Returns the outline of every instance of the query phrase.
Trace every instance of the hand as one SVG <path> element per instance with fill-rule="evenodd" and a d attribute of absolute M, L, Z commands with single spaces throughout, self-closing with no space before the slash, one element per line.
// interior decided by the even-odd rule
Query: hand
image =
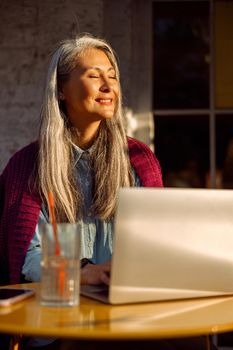
<path fill-rule="evenodd" d="M 109 285 L 110 278 L 111 260 L 108 261 L 102 264 L 88 264 L 84 266 L 81 270 L 81 284 L 87 284 L 96 285 L 104 283 L 104 284 Z"/>

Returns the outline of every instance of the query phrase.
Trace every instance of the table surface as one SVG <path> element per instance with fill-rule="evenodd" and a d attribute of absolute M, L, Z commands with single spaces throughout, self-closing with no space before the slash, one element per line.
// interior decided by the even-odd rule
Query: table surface
<path fill-rule="evenodd" d="M 40 284 L 31 284 L 16 285 L 13 287 L 28 287 L 36 289 L 36 296 L 18 303 L 10 307 L 0 307 L 0 332 L 6 333 L 17 334 L 49 336 L 64 337 L 83 339 L 152 339 L 213 334 L 233 330 L 233 296 L 207 298 L 184 300 L 113 306 L 104 304 L 85 297 L 81 297 L 79 306 L 73 307 L 58 308 L 41 306 L 39 300 L 39 292 Z"/>

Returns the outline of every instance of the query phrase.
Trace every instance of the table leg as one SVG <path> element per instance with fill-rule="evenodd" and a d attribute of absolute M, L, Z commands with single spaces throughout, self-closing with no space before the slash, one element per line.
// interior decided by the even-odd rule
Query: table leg
<path fill-rule="evenodd" d="M 21 338 L 23 337 L 20 335 L 12 335 L 10 343 L 9 350 L 20 350 Z"/>

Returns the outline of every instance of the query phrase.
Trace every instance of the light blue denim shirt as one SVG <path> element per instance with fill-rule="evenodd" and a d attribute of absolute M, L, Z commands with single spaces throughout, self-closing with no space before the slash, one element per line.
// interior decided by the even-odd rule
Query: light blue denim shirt
<path fill-rule="evenodd" d="M 113 220 L 107 221 L 100 220 L 99 218 L 91 216 L 89 211 L 92 203 L 92 185 L 93 179 L 90 166 L 90 155 L 91 149 L 85 150 L 85 151 L 74 145 L 74 156 L 77 182 L 80 187 L 83 194 L 84 207 L 83 214 L 81 218 L 78 217 L 77 220 L 81 220 L 83 228 L 81 238 L 81 259 L 85 257 L 91 259 L 94 263 L 99 264 L 111 259 L 113 244 Z M 41 251 L 41 240 L 39 228 L 40 225 L 48 221 L 48 215 L 43 204 L 42 206 L 35 232 L 35 233 L 30 243 L 22 270 L 22 273 L 27 281 L 31 281 L 36 282 L 40 280 L 41 273 L 40 269 Z M 140 179 L 135 175 L 135 185 L 140 187 Z"/>

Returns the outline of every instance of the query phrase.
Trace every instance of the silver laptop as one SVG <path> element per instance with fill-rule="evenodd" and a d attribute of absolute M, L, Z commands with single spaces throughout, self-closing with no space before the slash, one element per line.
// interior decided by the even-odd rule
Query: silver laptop
<path fill-rule="evenodd" d="M 156 301 L 233 294 L 233 190 L 158 188 L 124 188 L 120 190 L 115 225 L 114 250 L 112 261 L 110 285 L 108 290 L 92 286 L 81 286 L 81 294 L 95 298 L 104 302 L 115 304 Z"/>

